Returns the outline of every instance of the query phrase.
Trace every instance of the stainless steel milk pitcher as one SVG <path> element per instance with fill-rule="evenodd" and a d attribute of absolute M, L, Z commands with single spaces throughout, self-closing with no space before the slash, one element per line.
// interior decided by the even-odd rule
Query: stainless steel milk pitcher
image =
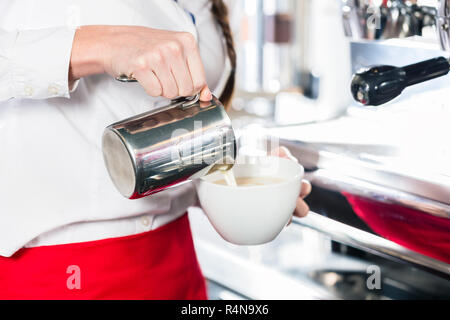
<path fill-rule="evenodd" d="M 227 170 L 233 166 L 236 154 L 235 136 L 228 116 L 223 106 L 215 96 L 211 101 L 207 102 L 200 101 L 198 95 L 190 98 L 181 98 L 164 107 L 129 118 L 108 126 L 104 132 L 102 144 L 103 154 L 106 166 L 113 183 L 121 194 L 127 198 L 134 199 L 141 198 L 202 176 L 217 170 Z"/>

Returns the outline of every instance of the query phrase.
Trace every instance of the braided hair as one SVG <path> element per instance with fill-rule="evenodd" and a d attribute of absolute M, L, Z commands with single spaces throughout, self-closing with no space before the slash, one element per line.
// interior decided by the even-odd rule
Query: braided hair
<path fill-rule="evenodd" d="M 221 28 L 223 36 L 225 41 L 227 53 L 231 66 L 231 72 L 224 89 L 222 94 L 220 98 L 221 102 L 228 108 L 231 102 L 232 97 L 235 85 L 236 61 L 236 54 L 233 37 L 230 26 L 229 19 L 228 9 L 226 5 L 223 0 L 210 0 L 211 4 L 211 12 L 216 21 Z"/>

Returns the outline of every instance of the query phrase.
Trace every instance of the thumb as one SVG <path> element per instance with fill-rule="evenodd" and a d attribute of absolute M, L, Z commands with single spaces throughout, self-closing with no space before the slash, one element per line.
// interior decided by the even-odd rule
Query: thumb
<path fill-rule="evenodd" d="M 212 100 L 212 94 L 208 86 L 206 86 L 201 90 L 200 95 L 200 100 L 203 101 L 208 101 Z"/>

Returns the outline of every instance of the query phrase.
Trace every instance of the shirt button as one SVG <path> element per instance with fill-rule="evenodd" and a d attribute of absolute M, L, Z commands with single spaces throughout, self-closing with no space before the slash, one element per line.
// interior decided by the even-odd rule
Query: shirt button
<path fill-rule="evenodd" d="M 48 88 L 48 92 L 53 95 L 57 95 L 59 93 L 59 89 L 58 86 L 54 85 L 50 85 Z"/>
<path fill-rule="evenodd" d="M 147 228 L 150 224 L 150 220 L 149 217 L 145 216 L 141 218 L 141 221 L 142 225 L 146 226 Z"/>
<path fill-rule="evenodd" d="M 25 86 L 24 91 L 25 95 L 28 96 L 32 96 L 34 92 L 34 89 L 30 86 Z"/>

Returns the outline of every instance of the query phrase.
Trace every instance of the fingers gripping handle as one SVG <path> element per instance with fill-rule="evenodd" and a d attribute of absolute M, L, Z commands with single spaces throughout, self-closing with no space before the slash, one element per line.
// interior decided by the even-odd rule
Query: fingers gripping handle
<path fill-rule="evenodd" d="M 196 94 L 196 95 L 184 98 L 173 99 L 171 103 L 176 103 L 180 105 L 178 106 L 184 107 L 188 107 L 196 103 L 200 98 L 200 94 Z M 133 77 L 122 74 L 115 78 L 115 80 L 126 83 L 130 83 L 137 82 L 137 80 Z"/>

